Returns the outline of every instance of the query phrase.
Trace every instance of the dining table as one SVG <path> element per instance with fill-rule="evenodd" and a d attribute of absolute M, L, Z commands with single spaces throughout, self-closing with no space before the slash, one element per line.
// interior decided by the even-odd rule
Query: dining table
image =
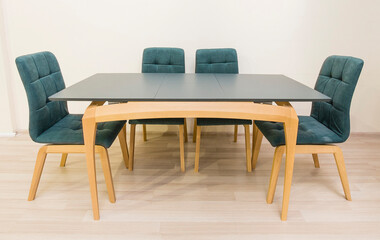
<path fill-rule="evenodd" d="M 163 118 L 228 118 L 282 122 L 284 127 L 286 155 L 281 220 L 285 221 L 287 217 L 293 172 L 295 149 L 297 140 L 298 122 L 298 116 L 290 102 L 303 102 L 332 101 L 329 97 L 301 83 L 281 74 L 233 74 L 167 73 L 97 73 L 49 97 L 50 101 L 91 101 L 82 118 L 83 131 L 89 182 L 92 202 L 93 218 L 96 220 L 100 219 L 95 166 L 95 143 L 97 123 L 103 122 L 136 119 Z M 105 105 L 104 102 L 119 103 Z M 277 104 L 261 104 L 269 102 Z"/>

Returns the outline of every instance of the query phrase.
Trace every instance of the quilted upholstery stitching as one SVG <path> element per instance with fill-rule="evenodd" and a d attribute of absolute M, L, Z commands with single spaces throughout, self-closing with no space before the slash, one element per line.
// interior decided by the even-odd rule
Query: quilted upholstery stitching
<path fill-rule="evenodd" d="M 48 75 L 51 75 L 51 68 L 50 68 L 48 59 L 47 59 L 45 54 L 43 54 L 43 55 L 45 59 L 48 64 L 48 67 L 49 71 Z"/>
<path fill-rule="evenodd" d="M 341 81 L 344 82 L 345 82 L 345 78 L 344 80 L 343 77 L 344 69 L 345 69 L 348 62 L 348 59 L 350 58 L 347 58 L 343 67 L 342 73 L 342 77 Z"/>
<path fill-rule="evenodd" d="M 335 87 L 334 92 L 332 95 L 331 100 L 331 106 L 329 110 L 329 115 L 330 115 L 327 127 L 331 126 L 331 124 L 333 121 L 333 117 L 334 117 L 332 113 L 332 111 L 336 109 L 338 110 L 334 105 L 334 97 L 336 93 L 337 90 L 339 89 L 342 82 L 341 80 Z M 331 78 L 331 80 L 329 81 L 331 81 L 335 78 Z"/>
<path fill-rule="evenodd" d="M 164 73 L 185 73 L 184 57 L 184 53 L 183 49 L 177 48 L 147 48 L 144 49 L 142 65 L 142 73 L 155 73 L 159 72 Z"/>
<path fill-rule="evenodd" d="M 68 114 L 67 106 L 66 102 L 50 101 L 48 95 L 59 91 L 65 87 L 65 86 L 58 62 L 53 54 L 48 52 L 42 52 L 23 56 L 16 58 L 16 64 L 18 69 L 27 94 L 29 107 L 29 133 L 33 141 L 41 143 L 56 144 L 83 144 L 82 115 L 76 115 Z M 101 145 L 108 148 L 112 143 L 125 123 L 125 121 L 118 121 L 98 124 L 96 140 L 96 145 Z M 49 73 L 47 76 L 41 73 Z M 52 71 L 53 67 L 57 71 Z M 44 72 L 39 72 L 40 68 Z"/>
<path fill-rule="evenodd" d="M 299 125 L 297 139 L 297 144 L 320 144 L 339 143 L 343 142 L 348 138 L 350 131 L 350 122 L 349 113 L 352 96 L 364 63 L 361 59 L 351 57 L 335 56 L 329 56 L 323 64 L 314 89 L 327 95 L 332 98 L 332 102 L 315 102 L 312 106 L 311 116 L 299 116 Z M 273 147 L 285 144 L 283 125 L 279 123 L 260 121 L 255 121 L 256 124 L 269 141 Z"/>
<path fill-rule="evenodd" d="M 220 49 L 198 49 L 196 53 L 196 73 L 235 73 L 235 74 L 239 73 L 238 67 L 238 63 L 237 54 L 235 49 L 227 48 Z M 232 54 L 231 55 L 233 59 L 228 58 L 228 54 Z"/>
<path fill-rule="evenodd" d="M 183 66 L 180 64 L 161 64 L 157 63 L 153 64 L 144 63 L 144 65 L 157 66 Z"/>
<path fill-rule="evenodd" d="M 35 141 L 40 143 L 63 144 L 84 144 L 83 135 L 82 122 L 81 120 L 83 116 L 82 114 L 69 114 L 66 116 L 57 123 L 48 129 L 43 133 L 37 137 Z M 111 146 L 117 135 L 123 126 L 126 121 L 120 121 L 116 122 L 111 122 L 99 123 L 97 127 L 96 136 L 96 144 L 101 145 L 107 148 Z"/>
<path fill-rule="evenodd" d="M 32 59 L 34 63 L 35 69 L 36 67 L 37 75 L 37 79 L 36 79 L 30 83 L 32 83 L 38 81 L 40 78 L 39 73 L 36 62 L 35 61 L 34 57 L 32 57 Z"/>
<path fill-rule="evenodd" d="M 332 100 L 330 103 L 314 103 L 313 106 L 311 116 L 318 120 L 327 127 L 343 138 L 347 138 L 349 134 L 349 124 L 344 119 L 349 119 L 349 111 L 353 90 L 356 85 L 357 79 L 350 79 L 357 76 L 348 76 L 349 79 L 346 79 L 347 76 L 343 76 L 348 67 L 353 67 L 354 74 L 361 71 L 362 65 L 362 60 L 350 57 L 332 56 L 327 59 L 323 65 L 318 79 L 316 84 L 316 88 L 320 88 L 322 83 L 323 85 L 321 92 L 330 96 Z M 330 104 L 331 106 L 326 113 L 326 104 Z M 328 72 L 324 69 L 330 64 Z M 334 90 L 330 88 L 334 86 Z M 350 62 L 354 64 L 349 65 Z M 334 76 L 332 75 L 334 70 Z M 347 92 L 341 92 L 343 91 L 349 91 Z M 348 97 L 344 97 L 345 94 Z M 336 120 L 340 119 L 340 121 Z"/>
<path fill-rule="evenodd" d="M 48 96 L 53 93 L 57 92 L 61 90 L 56 81 L 63 81 L 62 75 L 58 76 L 57 74 L 61 74 L 58 63 L 54 56 L 49 52 L 43 52 L 29 55 L 23 56 L 16 59 L 16 63 L 20 73 L 24 85 L 27 92 L 28 100 L 30 108 L 29 111 L 30 118 L 29 127 L 31 138 L 34 140 L 42 133 L 68 114 L 66 104 L 66 102 L 52 103 L 49 101 Z M 58 67 L 58 71 L 54 72 L 51 69 L 50 61 L 54 61 L 52 66 Z M 47 53 L 52 55 L 52 57 L 47 59 Z M 43 74 L 41 71 L 49 74 Z M 60 85 L 64 86 L 64 82 Z M 51 88 L 48 91 L 47 87 Z M 30 88 L 34 85 L 33 89 Z"/>

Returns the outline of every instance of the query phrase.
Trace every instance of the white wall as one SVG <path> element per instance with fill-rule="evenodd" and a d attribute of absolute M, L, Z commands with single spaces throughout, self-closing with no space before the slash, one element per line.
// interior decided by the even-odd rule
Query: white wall
<path fill-rule="evenodd" d="M 357 132 L 380 131 L 380 113 L 379 109 L 380 97 L 380 66 L 380 30 L 378 26 L 380 22 L 380 1 L 372 0 L 362 1 L 352 0 L 177 0 L 51 0 L 3 0 L 1 4 L 4 15 L 7 50 L 11 59 L 9 84 L 11 89 L 11 100 L 16 121 L 15 125 L 16 129 L 27 129 L 28 113 L 25 93 L 13 61 L 17 56 L 44 50 L 50 50 L 58 56 L 67 86 L 71 85 L 90 75 L 99 72 L 141 72 L 141 53 L 145 47 L 156 46 L 170 46 L 184 48 L 186 55 L 186 72 L 194 72 L 194 55 L 197 48 L 233 47 L 238 50 L 240 73 L 281 73 L 313 87 L 322 62 L 328 56 L 333 54 L 350 55 L 364 59 L 365 65 L 353 100 L 352 111 L 352 130 Z M 84 112 L 86 103 L 72 103 L 69 108 L 75 112 Z M 296 108 L 299 113 L 309 114 L 309 104 L 297 104 Z"/>
<path fill-rule="evenodd" d="M 6 69 L 4 61 L 5 60 L 1 57 L 4 55 L 2 49 L 0 49 L 0 111 L 1 115 L 0 120 L 0 136 L 7 136 L 14 135 L 14 132 L 12 122 L 9 99 L 8 91 L 10 90 L 7 85 L 7 83 L 5 80 L 7 75 L 4 70 Z"/>
<path fill-rule="evenodd" d="M 0 136 L 7 136 L 14 135 L 14 131 L 12 121 L 12 114 L 10 106 L 10 99 L 8 94 L 11 90 L 8 84 L 10 76 L 10 70 L 6 44 L 5 39 L 5 35 L 3 17 L 1 10 L 0 12 L 0 117 Z"/>

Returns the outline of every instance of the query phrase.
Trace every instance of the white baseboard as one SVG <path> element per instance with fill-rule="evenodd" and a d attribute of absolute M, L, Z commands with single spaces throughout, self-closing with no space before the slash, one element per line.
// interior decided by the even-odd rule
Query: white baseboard
<path fill-rule="evenodd" d="M 0 137 L 12 137 L 16 136 L 16 133 L 14 132 L 0 132 Z"/>

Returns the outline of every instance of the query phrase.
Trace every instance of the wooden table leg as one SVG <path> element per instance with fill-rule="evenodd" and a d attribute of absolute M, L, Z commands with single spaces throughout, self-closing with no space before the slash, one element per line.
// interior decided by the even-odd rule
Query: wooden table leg
<path fill-rule="evenodd" d="M 251 158 L 250 145 L 250 130 L 249 125 L 244 125 L 245 133 L 245 140 L 246 158 L 247 172 L 252 172 Z"/>
<path fill-rule="evenodd" d="M 281 217 L 282 222 L 287 220 L 288 209 L 290 194 L 291 184 L 292 180 L 295 152 L 297 139 L 298 127 L 298 118 L 293 107 L 290 110 L 290 116 L 288 120 L 284 123 L 284 127 L 286 147 L 285 171 L 284 188 L 283 193 L 283 197 Z"/>
<path fill-rule="evenodd" d="M 186 131 L 184 127 L 184 125 L 179 125 L 179 134 L 180 150 L 180 162 L 181 172 L 185 172 L 185 163 L 184 146 L 184 131 Z"/>
<path fill-rule="evenodd" d="M 95 120 L 95 112 L 96 106 L 105 103 L 93 102 L 86 110 L 84 115 L 82 119 L 84 140 L 86 155 L 89 182 L 91 195 L 93 212 L 93 216 L 94 220 L 99 220 L 100 216 L 99 213 L 99 209 L 97 187 L 96 175 L 95 156 L 95 143 L 97 124 Z"/>

